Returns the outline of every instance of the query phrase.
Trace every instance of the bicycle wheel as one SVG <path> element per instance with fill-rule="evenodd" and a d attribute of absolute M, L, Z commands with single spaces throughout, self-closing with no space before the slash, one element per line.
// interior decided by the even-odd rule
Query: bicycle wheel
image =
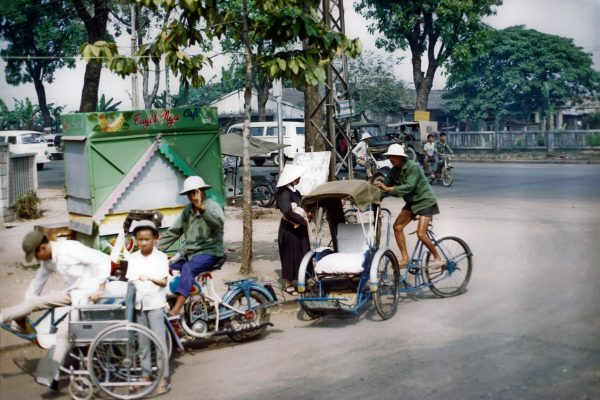
<path fill-rule="evenodd" d="M 268 184 L 264 183 L 259 183 L 252 185 L 252 200 L 262 207 L 270 207 L 274 203 L 275 199 L 275 195 Z"/>
<path fill-rule="evenodd" d="M 377 290 L 373 295 L 375 306 L 378 313 L 383 320 L 389 319 L 395 314 L 397 309 L 400 272 L 398 262 L 395 256 L 390 250 L 386 250 L 380 259 L 375 261 L 378 261 L 377 267 L 378 285 Z"/>
<path fill-rule="evenodd" d="M 163 377 L 168 360 L 168 356 L 164 345 L 154 332 L 139 324 L 126 322 L 107 327 L 98 334 L 90 346 L 87 359 L 87 368 L 93 383 L 103 393 L 111 397 L 119 399 L 136 399 L 145 397 L 154 392 Z"/>
<path fill-rule="evenodd" d="M 444 237 L 437 242 L 436 246 L 440 255 L 446 262 L 441 269 L 430 271 L 425 268 L 424 275 L 430 284 L 430 288 L 433 293 L 440 297 L 450 297 L 458 295 L 464 291 L 470 279 L 472 270 L 472 254 L 468 246 L 462 239 L 455 237 Z M 431 254 L 428 253 L 426 259 L 428 265 Z"/>
<path fill-rule="evenodd" d="M 453 169 L 448 167 L 443 169 L 442 174 L 442 182 L 443 186 L 448 187 L 452 185 L 454 178 Z"/>
<path fill-rule="evenodd" d="M 240 330 L 239 332 L 229 333 L 228 336 L 233 340 L 239 342 L 251 339 L 263 333 L 266 329 L 266 325 L 256 329 L 243 331 L 247 326 L 251 324 L 255 326 L 269 322 L 270 314 L 266 306 L 269 302 L 267 298 L 261 293 L 251 289 L 248 295 L 243 291 L 234 296 L 229 304 L 245 314 L 237 314 L 232 317 L 229 322 L 230 327 L 234 330 Z"/>

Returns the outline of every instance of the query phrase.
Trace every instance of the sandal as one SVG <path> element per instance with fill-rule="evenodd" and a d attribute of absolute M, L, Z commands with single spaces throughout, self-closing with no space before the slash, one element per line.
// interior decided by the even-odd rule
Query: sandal
<path fill-rule="evenodd" d="M 285 290 L 286 292 L 292 296 L 297 296 L 298 294 L 298 293 L 294 287 L 295 286 L 288 286 Z"/>

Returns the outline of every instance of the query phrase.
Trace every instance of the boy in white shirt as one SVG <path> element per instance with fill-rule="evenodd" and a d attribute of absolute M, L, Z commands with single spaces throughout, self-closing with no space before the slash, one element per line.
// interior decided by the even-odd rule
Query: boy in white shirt
<path fill-rule="evenodd" d="M 432 178 L 436 176 L 431 172 L 430 163 L 433 157 L 434 153 L 434 138 L 432 134 L 428 134 L 427 139 L 427 143 L 423 146 L 424 162 L 424 167 L 426 175 L 430 175 Z"/>
<path fill-rule="evenodd" d="M 166 336 L 167 332 L 164 317 L 164 308 L 166 301 L 166 287 L 169 268 L 167 255 L 154 247 L 158 239 L 159 233 L 153 222 L 145 220 L 136 222 L 133 228 L 133 233 L 136 239 L 139 250 L 128 257 L 128 266 L 126 278 L 134 283 L 136 290 L 136 312 L 137 322 L 150 328 L 163 342 L 167 349 Z M 151 356 L 147 340 L 140 340 L 140 346 L 143 350 L 142 357 L 142 367 L 144 375 L 149 377 L 151 373 Z M 168 360 L 167 365 L 163 378 L 157 390 L 157 394 L 167 393 L 170 389 L 166 379 L 169 375 Z"/>

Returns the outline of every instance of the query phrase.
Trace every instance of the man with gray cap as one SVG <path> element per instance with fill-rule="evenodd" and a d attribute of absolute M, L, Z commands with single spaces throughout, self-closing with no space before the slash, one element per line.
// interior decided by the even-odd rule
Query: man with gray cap
<path fill-rule="evenodd" d="M 73 305 L 82 305 L 92 301 L 97 301 L 102 295 L 106 281 L 110 275 L 111 267 L 109 256 L 99 251 L 91 249 L 76 241 L 71 240 L 57 241 L 51 241 L 41 232 L 34 230 L 26 235 L 22 242 L 22 248 L 29 263 L 35 256 L 41 265 L 26 291 L 24 301 L 20 304 L 0 310 L 0 323 L 16 320 L 24 328 L 23 319 L 32 312 L 57 307 Z M 56 347 L 52 358 L 60 366 L 69 350 L 68 329 L 66 319 L 58 327 L 56 339 Z M 66 283 L 66 288 L 61 292 L 50 292 L 42 295 L 41 291 L 52 273 L 58 273 Z"/>
<path fill-rule="evenodd" d="M 180 277 L 178 286 L 176 290 L 177 295 L 175 304 L 169 312 L 169 316 L 179 316 L 192 287 L 195 277 L 202 272 L 210 270 L 224 255 L 223 239 L 225 218 L 224 213 L 220 205 L 212 199 L 207 197 L 205 191 L 211 188 L 200 176 L 191 176 L 185 179 L 180 195 L 186 195 L 190 203 L 185 206 L 181 214 L 169 229 L 160 239 L 157 246 L 160 251 L 167 251 L 181 236 L 185 238 L 181 251 L 183 257 L 169 267 L 180 272 Z"/>

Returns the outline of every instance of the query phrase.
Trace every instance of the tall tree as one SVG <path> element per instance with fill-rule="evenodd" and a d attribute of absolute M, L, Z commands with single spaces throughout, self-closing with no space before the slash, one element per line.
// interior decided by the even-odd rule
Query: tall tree
<path fill-rule="evenodd" d="M 502 4 L 502 0 L 358 0 L 354 8 L 375 22 L 368 28 L 371 33 L 378 31 L 384 35 L 376 40 L 376 45 L 390 52 L 400 49 L 410 49 L 414 83 L 416 92 L 416 110 L 426 110 L 429 96 L 436 71 L 451 58 L 464 56 L 470 47 L 476 46 L 481 39 L 480 34 L 484 27 L 481 18 L 495 13 L 493 7 Z M 423 55 L 426 55 L 426 68 L 423 61 Z"/>
<path fill-rule="evenodd" d="M 85 0 L 72 0 L 76 10 L 83 23 L 87 32 L 87 39 L 88 43 L 105 43 L 104 41 L 107 37 L 107 26 L 109 14 L 108 0 L 90 0 L 90 4 L 87 4 Z M 86 66 L 79 112 L 95 112 L 98 101 L 98 91 L 102 67 L 101 59 L 95 58 L 103 55 L 99 52 L 93 51 Z"/>
<path fill-rule="evenodd" d="M 64 67 L 71 68 L 75 66 L 75 56 L 81 44 L 85 39 L 85 33 L 81 23 L 73 20 L 74 14 L 67 1 L 58 0 L 51 2 L 40 0 L 14 0 L 5 2 L 0 9 L 0 40 L 6 41 L 8 45 L 5 49 L 0 50 L 0 54 L 6 62 L 5 74 L 7 83 L 15 86 L 26 83 L 33 82 L 38 100 L 39 108 L 43 118 L 44 126 L 51 127 L 54 122 L 47 104 L 44 82 L 52 83 L 54 78 L 54 71 Z"/>
<path fill-rule="evenodd" d="M 494 120 L 515 113 L 526 115 L 530 113 L 537 112 L 547 115 L 555 108 L 578 102 L 587 98 L 596 99 L 600 96 L 600 73 L 594 69 L 591 56 L 575 45 L 571 39 L 543 33 L 520 26 L 516 26 L 496 31 L 491 31 L 479 50 L 472 55 L 468 62 L 454 62 L 449 67 L 449 77 L 446 87 L 446 109 L 457 114 L 462 121 L 479 119 Z"/>
<path fill-rule="evenodd" d="M 397 116 L 400 109 L 407 101 L 406 87 L 405 83 L 394 75 L 394 67 L 400 61 L 391 57 L 382 57 L 372 52 L 366 52 L 348 62 L 350 92 L 354 103 L 354 112 L 361 114 L 368 120 L 374 120 L 378 122 L 383 122 L 388 118 Z"/>

